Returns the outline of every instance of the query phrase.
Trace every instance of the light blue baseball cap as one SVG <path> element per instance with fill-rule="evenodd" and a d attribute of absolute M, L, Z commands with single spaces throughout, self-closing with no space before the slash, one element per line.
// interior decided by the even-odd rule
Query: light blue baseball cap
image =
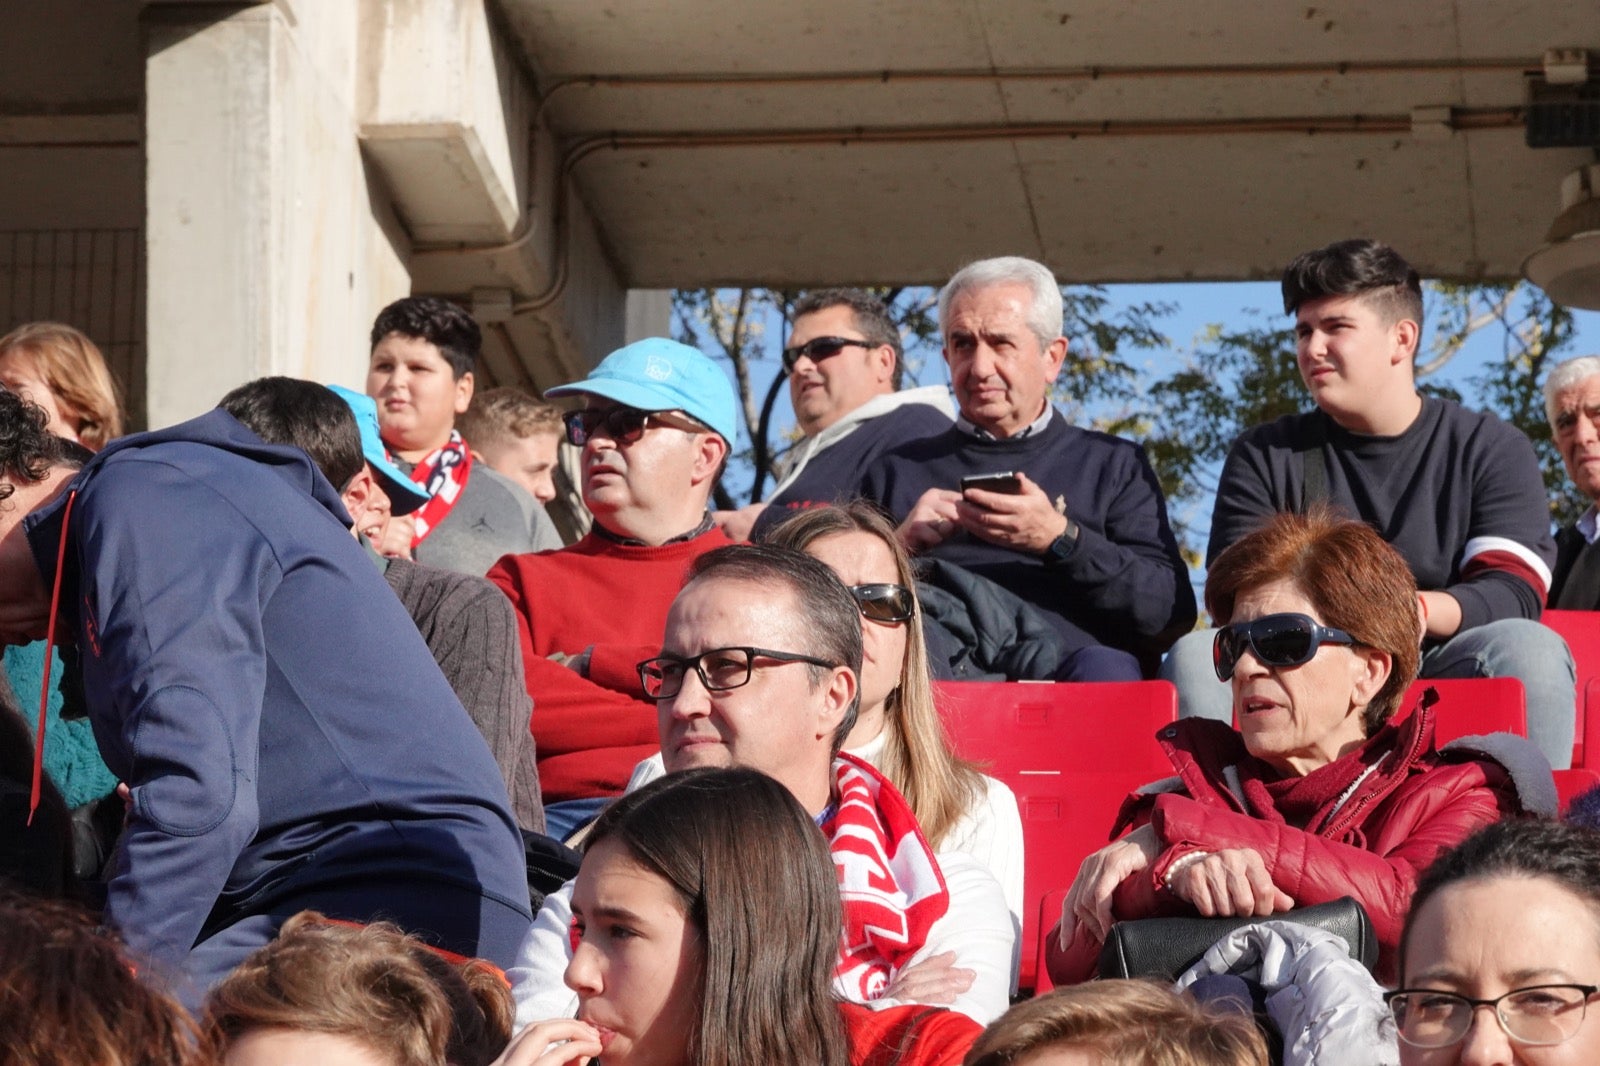
<path fill-rule="evenodd" d="M 738 436 L 737 400 L 731 383 L 722 368 L 698 350 L 667 338 L 655 337 L 639 341 L 612 352 L 582 381 L 547 389 L 546 398 L 584 393 L 598 396 L 644 411 L 681 410 L 713 429 L 732 447 Z"/>
<path fill-rule="evenodd" d="M 354 415 L 359 430 L 364 458 L 383 482 L 383 486 L 391 502 L 391 513 L 395 515 L 409 514 L 424 505 L 431 498 L 426 489 L 399 470 L 389 458 L 380 435 L 375 401 L 366 395 L 338 385 L 329 385 L 330 389 L 347 403 Z"/>

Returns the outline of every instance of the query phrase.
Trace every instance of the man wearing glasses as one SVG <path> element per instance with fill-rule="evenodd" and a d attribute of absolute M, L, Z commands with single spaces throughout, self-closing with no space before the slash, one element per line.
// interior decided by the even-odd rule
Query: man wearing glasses
<path fill-rule="evenodd" d="M 716 520 L 734 540 L 752 539 L 797 507 L 832 502 L 850 493 L 868 465 L 886 450 L 904 442 L 938 434 L 950 427 L 953 411 L 947 388 L 940 384 L 901 391 L 904 367 L 901 337 L 881 300 L 860 289 L 834 288 L 809 293 L 794 304 L 790 337 L 782 356 L 797 426 L 804 436 L 776 464 L 778 482 L 766 501 L 731 512 L 716 512 Z"/>
<path fill-rule="evenodd" d="M 732 546 L 699 557 L 670 609 L 660 641 L 635 667 L 644 693 L 657 704 L 660 753 L 641 763 L 628 786 L 634 789 L 671 771 L 732 766 L 762 771 L 784 785 L 817 821 L 833 852 L 846 919 L 833 986 L 841 998 L 877 1006 L 910 1003 L 951 1007 L 984 1024 L 1008 1007 L 1014 931 L 1002 888 L 984 866 L 964 852 L 932 853 L 902 795 L 869 765 L 839 751 L 857 716 L 862 648 L 860 604 L 822 562 L 788 548 L 762 544 Z M 548 896 L 511 972 L 519 1025 L 573 1013 L 577 1000 L 561 979 L 571 955 L 570 885 Z"/>
<path fill-rule="evenodd" d="M 712 522 L 706 506 L 737 431 L 736 398 L 725 371 L 695 349 L 664 338 L 649 338 L 613 352 L 583 381 L 547 390 L 547 397 L 579 396 L 584 406 L 564 415 L 567 440 L 581 451 L 581 492 L 595 522 L 587 536 L 558 551 L 504 557 L 487 577 L 507 594 L 518 614 L 528 690 L 534 701 L 533 727 L 549 834 L 561 839 L 587 822 L 622 789 L 634 765 L 657 748 L 654 709 L 642 693 L 635 665 L 657 647 L 668 609 L 691 561 L 730 540 Z"/>

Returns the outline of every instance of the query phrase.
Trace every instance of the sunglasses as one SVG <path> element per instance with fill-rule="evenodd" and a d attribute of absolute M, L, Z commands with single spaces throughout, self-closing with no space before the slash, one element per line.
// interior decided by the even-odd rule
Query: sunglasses
<path fill-rule="evenodd" d="M 1352 646 L 1361 643 L 1345 631 L 1321 625 L 1308 616 L 1300 613 L 1270 614 L 1250 622 L 1230 624 L 1217 630 L 1213 646 L 1214 669 L 1220 681 L 1229 681 L 1243 652 L 1248 648 L 1262 664 L 1271 667 L 1292 667 L 1311 661 L 1323 643 Z"/>
<path fill-rule="evenodd" d="M 781 355 L 783 365 L 786 371 L 792 373 L 799 359 L 804 356 L 815 363 L 838 354 L 845 348 L 852 346 L 867 348 L 874 347 L 862 340 L 832 336 L 813 338 L 804 344 L 783 349 Z"/>
<path fill-rule="evenodd" d="M 908 622 L 912 617 L 915 600 L 911 590 L 899 584 L 867 584 L 850 586 L 849 590 L 856 601 L 863 617 L 869 620 L 887 624 Z"/>
<path fill-rule="evenodd" d="M 646 430 L 654 424 L 689 432 L 702 432 L 704 428 L 683 416 L 661 411 L 648 411 L 620 405 L 605 410 L 585 409 L 566 413 L 562 417 L 568 443 L 580 448 L 600 432 L 619 444 L 632 444 L 641 439 Z"/>

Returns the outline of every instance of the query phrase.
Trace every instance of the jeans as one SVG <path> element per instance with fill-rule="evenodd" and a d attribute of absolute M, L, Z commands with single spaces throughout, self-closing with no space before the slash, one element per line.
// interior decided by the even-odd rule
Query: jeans
<path fill-rule="evenodd" d="M 546 822 L 546 835 L 563 842 L 598 816 L 617 797 L 590 797 L 545 804 L 544 810 Z"/>
<path fill-rule="evenodd" d="M 1576 694 L 1574 661 L 1563 639 L 1547 626 L 1525 619 L 1502 619 L 1459 633 L 1422 654 L 1419 678 L 1515 677 L 1523 683 L 1525 694 L 1529 737 L 1557 770 L 1570 767 L 1575 727 Z M 1231 723 L 1233 716 L 1231 686 L 1216 679 L 1211 652 L 1215 629 L 1204 629 L 1186 635 L 1174 645 L 1157 674 L 1178 688 L 1181 717 L 1200 716 Z"/>

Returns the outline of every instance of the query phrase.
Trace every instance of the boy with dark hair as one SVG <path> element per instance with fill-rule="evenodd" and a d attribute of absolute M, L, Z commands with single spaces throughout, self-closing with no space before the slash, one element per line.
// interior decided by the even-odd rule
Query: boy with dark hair
<path fill-rule="evenodd" d="M 1249 430 L 1235 442 L 1220 477 L 1207 562 L 1275 511 L 1304 511 L 1321 500 L 1376 527 L 1409 563 L 1420 589 L 1418 611 L 1424 641 L 1421 678 L 1511 676 L 1526 688 L 1529 734 L 1556 768 L 1570 765 L 1575 709 L 1574 667 L 1562 638 L 1538 623 L 1551 580 L 1554 549 L 1537 461 L 1527 437 L 1494 416 L 1416 392 L 1413 365 L 1421 334 L 1422 302 L 1419 275 L 1395 250 L 1374 240 L 1346 240 L 1303 254 L 1287 267 L 1282 284 L 1286 312 L 1294 315 L 1298 366 L 1318 409 Z M 1209 630 L 1181 639 L 1163 665 L 1162 675 L 1178 684 L 1184 714 L 1230 719 L 1231 699 L 1211 667 Z"/>
<path fill-rule="evenodd" d="M 442 672 L 487 743 L 504 779 L 517 823 L 525 830 L 543 832 L 544 826 L 533 740 L 529 728 L 532 706 L 526 690 L 515 617 L 506 598 L 485 579 L 379 555 L 368 540 L 364 546 L 424 638 Z M 293 445 L 306 453 L 335 487 L 359 537 L 367 535 L 374 518 L 379 526 L 393 513 L 407 515 L 427 499 L 387 461 L 371 398 L 351 390 L 283 377 L 266 377 L 233 389 L 219 405 L 268 443 Z"/>
<path fill-rule="evenodd" d="M 107 889 L 106 917 L 141 959 L 141 975 L 187 977 L 181 995 L 192 1007 L 205 989 L 271 936 L 286 916 L 309 907 L 355 922 L 383 915 L 459 953 L 508 962 L 531 918 L 521 841 L 497 769 L 407 615 L 349 534 L 339 497 L 303 451 L 264 443 L 228 413 L 218 409 L 176 427 L 119 438 L 75 473 L 38 448 L 15 459 L 0 454 L 0 644 L 41 639 L 49 628 L 79 648 L 77 669 L 101 755 L 132 793 L 126 824 Z M 38 435 L 44 413 L 0 389 L 0 444 Z"/>
<path fill-rule="evenodd" d="M 473 367 L 481 347 L 481 332 L 470 316 L 459 306 L 435 297 L 410 297 L 392 303 L 381 312 L 374 323 L 366 393 L 376 401 L 384 441 L 403 471 L 425 487 L 431 499 L 413 515 L 412 556 L 419 562 L 480 576 L 502 555 L 561 547 L 560 539 L 541 506 L 524 489 L 482 464 L 476 464 L 454 420 L 468 409 L 474 389 Z"/>

